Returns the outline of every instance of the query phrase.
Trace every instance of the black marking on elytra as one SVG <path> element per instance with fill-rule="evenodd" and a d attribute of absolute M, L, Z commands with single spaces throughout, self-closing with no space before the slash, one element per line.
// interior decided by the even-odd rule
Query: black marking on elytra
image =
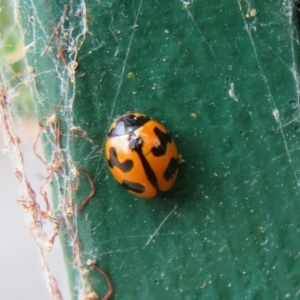
<path fill-rule="evenodd" d="M 127 189 L 136 193 L 143 193 L 145 191 L 145 187 L 142 185 L 138 183 L 132 182 L 127 180 L 123 180 L 122 185 Z"/>
<path fill-rule="evenodd" d="M 129 113 L 121 116 L 116 122 L 116 126 L 113 128 L 111 130 L 108 134 L 108 137 L 120 136 L 125 135 L 136 130 L 142 126 L 146 123 L 151 120 L 149 116 L 143 115 L 137 117 L 134 113 Z"/>
<path fill-rule="evenodd" d="M 108 163 L 110 168 L 118 167 L 121 171 L 125 173 L 130 171 L 133 167 L 133 161 L 129 159 L 125 160 L 122 164 L 118 159 L 116 149 L 113 147 L 112 146 L 109 150 L 110 155 L 109 156 Z"/>
<path fill-rule="evenodd" d="M 160 145 L 151 149 L 152 154 L 157 157 L 165 155 L 167 150 L 167 143 L 171 143 L 172 141 L 172 139 L 169 133 L 168 132 L 166 133 L 160 130 L 159 128 L 155 127 L 154 130 L 154 132 L 158 138 L 160 142 Z"/>
<path fill-rule="evenodd" d="M 136 137 L 133 133 L 131 136 L 130 134 L 130 139 L 129 143 L 133 146 L 132 147 L 131 149 L 137 153 L 139 157 L 141 162 L 147 178 L 154 187 L 159 191 L 158 185 L 157 183 L 157 179 L 155 174 L 149 163 L 145 157 L 142 151 L 143 144 L 143 140 L 139 137 Z"/>
<path fill-rule="evenodd" d="M 178 168 L 179 163 L 177 158 L 172 157 L 164 173 L 164 177 L 167 181 L 171 181 L 173 178 Z"/>

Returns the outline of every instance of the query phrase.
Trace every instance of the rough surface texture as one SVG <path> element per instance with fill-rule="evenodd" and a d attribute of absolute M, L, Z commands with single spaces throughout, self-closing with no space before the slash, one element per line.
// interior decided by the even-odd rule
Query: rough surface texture
<path fill-rule="evenodd" d="M 75 166 L 86 168 L 96 185 L 96 195 L 72 222 L 78 232 L 82 262 L 92 257 L 110 275 L 115 291 L 113 299 L 259 299 L 295 299 L 300 294 L 300 275 L 299 244 L 300 240 L 299 199 L 300 164 L 299 145 L 299 96 L 297 24 L 292 1 L 252 1 L 232 0 L 224 2 L 182 1 L 71 1 L 60 37 L 62 47 L 68 46 L 71 52 L 65 53 L 67 63 L 79 62 L 75 74 L 75 83 L 71 83 L 72 73 L 56 55 L 58 44 L 54 37 L 46 57 L 40 56 L 61 16 L 68 1 L 55 1 L 21 0 L 20 11 L 28 53 L 28 62 L 35 70 L 35 84 L 39 115 L 45 116 L 52 106 L 59 104 L 65 108 L 59 110 L 65 134 L 62 143 L 65 153 L 67 175 L 70 167 L 68 158 L 72 158 Z M 103 152 L 106 133 L 113 118 L 127 110 L 145 113 L 162 122 L 172 133 L 185 162 L 181 165 L 178 180 L 173 190 L 154 200 L 137 199 L 116 183 L 109 173 Z M 105 280 L 95 271 L 91 271 L 88 280 L 100 295 L 106 294 Z M 75 202 L 78 206 L 91 189 L 85 177 L 81 176 L 79 189 L 75 194 Z M 74 298 L 81 285 L 76 269 L 71 267 L 71 251 L 67 249 Z M 74 125 L 86 131 L 87 136 L 75 139 L 67 135 Z M 65 248 L 69 247 L 69 230 L 60 234 L 65 241 Z"/>

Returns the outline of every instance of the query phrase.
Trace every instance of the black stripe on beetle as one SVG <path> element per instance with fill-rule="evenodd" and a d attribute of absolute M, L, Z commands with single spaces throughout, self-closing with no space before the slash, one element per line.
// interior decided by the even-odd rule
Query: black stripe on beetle
<path fill-rule="evenodd" d="M 121 163 L 118 158 L 117 155 L 116 149 L 113 147 L 112 146 L 109 150 L 110 155 L 108 161 L 109 166 L 111 169 L 115 167 L 119 168 L 121 171 L 125 173 L 130 171 L 133 167 L 133 161 L 128 159 Z"/>
<path fill-rule="evenodd" d="M 139 157 L 141 162 L 147 178 L 152 185 L 154 187 L 159 191 L 158 187 L 157 180 L 156 176 L 148 161 L 146 159 L 142 152 L 143 142 L 143 141 L 140 137 L 136 137 L 133 132 L 130 136 L 129 144 L 131 149 L 137 153 Z"/>
<path fill-rule="evenodd" d="M 166 133 L 160 130 L 159 128 L 155 127 L 154 130 L 154 132 L 158 138 L 160 142 L 160 145 L 151 149 L 152 154 L 156 157 L 162 156 L 166 154 L 167 148 L 167 144 L 172 142 L 172 139 L 169 133 L 168 132 Z"/>
<path fill-rule="evenodd" d="M 173 178 L 178 168 L 179 164 L 178 159 L 176 159 L 173 157 L 172 157 L 164 173 L 164 177 L 167 181 L 171 181 Z"/>
<path fill-rule="evenodd" d="M 145 187 L 142 185 L 138 183 L 132 182 L 127 180 L 123 180 L 122 183 L 123 186 L 127 189 L 133 192 L 138 193 L 143 193 L 145 191 Z"/>

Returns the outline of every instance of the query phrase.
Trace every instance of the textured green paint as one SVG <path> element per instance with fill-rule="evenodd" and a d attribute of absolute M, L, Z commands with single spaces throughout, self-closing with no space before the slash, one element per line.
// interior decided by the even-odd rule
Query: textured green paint
<path fill-rule="evenodd" d="M 257 17 L 247 18 L 247 2 L 238 0 L 206 2 L 195 0 L 188 5 L 180 1 L 86 1 L 88 30 L 78 54 L 78 67 L 76 71 L 75 99 L 66 114 L 65 125 L 79 126 L 89 134 L 85 139 L 65 139 L 69 152 L 78 167 L 84 167 L 89 171 L 96 184 L 97 194 L 78 216 L 78 232 L 82 247 L 83 262 L 92 256 L 111 277 L 115 291 L 113 299 L 270 299 L 298 298 L 300 289 L 300 220 L 299 181 L 300 177 L 298 75 L 297 21 L 291 1 L 251 1 L 251 8 L 257 9 Z M 109 173 L 103 153 L 103 146 L 110 123 L 115 116 L 127 110 L 143 112 L 162 122 L 172 133 L 185 162 L 181 165 L 178 180 L 173 190 L 154 200 L 142 200 L 131 195 L 115 182 Z M 37 27 L 35 51 L 29 51 L 28 60 L 38 73 L 54 70 L 36 77 L 37 89 L 45 99 L 44 106 L 38 105 L 39 116 L 43 116 L 52 105 L 61 103 L 66 107 L 71 86 L 59 87 L 54 68 L 55 54 L 41 58 L 40 54 L 62 14 L 64 1 L 35 1 L 36 11 L 47 31 L 47 35 Z M 26 44 L 31 42 L 32 27 L 28 19 L 32 12 L 32 1 L 22 0 L 21 10 Z M 92 270 L 90 279 L 97 292 L 103 296 L 106 288 L 103 278 Z M 85 197 L 91 189 L 83 176 L 80 189 L 76 195 L 77 201 Z M 70 257 L 66 257 L 75 299 L 76 273 L 72 271 Z M 67 26 L 75 27 L 75 36 L 82 29 L 74 25 L 80 17 L 70 14 Z M 63 64 L 57 60 L 58 69 L 64 70 Z M 191 118 L 190 113 L 196 113 L 198 118 Z M 234 93 L 229 92 L 234 83 Z M 75 1 L 73 12 L 78 9 Z M 55 52 L 55 41 L 52 45 Z"/>

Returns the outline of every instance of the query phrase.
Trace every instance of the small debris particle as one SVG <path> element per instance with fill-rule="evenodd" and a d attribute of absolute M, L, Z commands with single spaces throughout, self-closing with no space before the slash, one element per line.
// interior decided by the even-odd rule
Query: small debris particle
<path fill-rule="evenodd" d="M 256 9 L 248 9 L 246 16 L 246 18 L 252 18 L 258 15 L 256 14 L 258 13 Z"/>
<path fill-rule="evenodd" d="M 129 72 L 128 75 L 127 75 L 129 79 L 135 79 L 135 73 L 133 72 Z"/>
<path fill-rule="evenodd" d="M 182 154 L 179 154 L 178 157 L 179 164 L 187 162 L 186 161 L 185 159 L 184 161 Z"/>
<path fill-rule="evenodd" d="M 232 81 L 229 85 L 230 88 L 229 89 L 228 93 L 229 97 L 233 99 L 234 101 L 238 102 L 238 98 L 236 97 L 234 88 L 234 84 Z"/>

